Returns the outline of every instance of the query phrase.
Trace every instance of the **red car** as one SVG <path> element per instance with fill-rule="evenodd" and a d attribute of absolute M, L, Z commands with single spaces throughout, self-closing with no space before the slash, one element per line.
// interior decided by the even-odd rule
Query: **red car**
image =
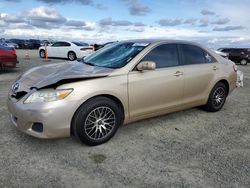
<path fill-rule="evenodd" d="M 8 67 L 11 68 L 15 68 L 17 63 L 18 63 L 16 52 L 16 50 L 14 48 L 10 47 L 8 47 L 0 45 L 0 68 Z"/>

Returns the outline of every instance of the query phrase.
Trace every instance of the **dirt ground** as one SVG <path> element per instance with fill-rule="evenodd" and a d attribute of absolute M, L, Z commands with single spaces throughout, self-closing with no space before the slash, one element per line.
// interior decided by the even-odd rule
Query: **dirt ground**
<path fill-rule="evenodd" d="M 73 138 L 46 140 L 34 138 L 18 131 L 10 122 L 6 104 L 8 88 L 17 76 L 34 66 L 50 63 L 66 61 L 53 59 L 49 62 L 45 62 L 40 59 L 36 50 L 28 51 L 31 60 L 24 60 L 26 51 L 18 50 L 19 68 L 0 71 L 0 187 L 88 187 L 116 188 L 127 187 L 168 187 L 189 188 L 202 187 L 206 188 L 213 187 L 245 187 L 250 188 L 250 70 L 250 66 L 238 66 L 244 73 L 244 88 L 238 88 L 229 96 L 223 109 L 216 113 L 208 113 L 196 108 L 138 122 L 120 127 L 116 135 L 107 143 L 93 148 L 79 143 Z"/>

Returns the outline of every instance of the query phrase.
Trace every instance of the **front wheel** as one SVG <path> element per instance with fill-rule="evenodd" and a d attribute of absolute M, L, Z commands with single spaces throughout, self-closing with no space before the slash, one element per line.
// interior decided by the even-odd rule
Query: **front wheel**
<path fill-rule="evenodd" d="M 240 64 L 245 66 L 246 64 L 247 66 L 247 62 L 248 63 L 246 59 L 242 59 L 240 62 Z"/>
<path fill-rule="evenodd" d="M 226 100 L 227 94 L 227 90 L 225 84 L 224 84 L 221 82 L 220 82 L 215 85 L 210 94 L 206 105 L 203 106 L 203 109 L 207 110 L 205 111 L 214 112 L 219 111 L 223 106 Z"/>
<path fill-rule="evenodd" d="M 90 100 L 83 104 L 77 111 L 73 118 L 72 123 L 74 134 L 78 140 L 85 144 L 93 146 L 98 145 L 104 143 L 113 137 L 118 128 L 122 123 L 122 114 L 120 109 L 118 105 L 112 100 L 108 98 L 104 97 L 98 97 Z"/>

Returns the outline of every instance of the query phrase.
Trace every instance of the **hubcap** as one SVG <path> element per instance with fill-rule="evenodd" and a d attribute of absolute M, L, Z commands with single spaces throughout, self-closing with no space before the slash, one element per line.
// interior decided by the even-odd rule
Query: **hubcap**
<path fill-rule="evenodd" d="M 76 59 L 75 58 L 75 55 L 72 53 L 69 54 L 69 59 L 72 60 Z"/>
<path fill-rule="evenodd" d="M 85 121 L 84 129 L 89 138 L 96 140 L 102 139 L 103 138 L 109 135 L 112 131 L 115 125 L 115 114 L 113 110 L 108 107 L 102 106 L 96 108 L 89 113 Z"/>
<path fill-rule="evenodd" d="M 45 57 L 45 52 L 43 51 L 41 51 L 41 57 Z"/>
<path fill-rule="evenodd" d="M 225 97 L 225 92 L 224 88 L 220 87 L 216 89 L 213 96 L 213 104 L 216 106 L 214 107 L 219 107 L 223 104 Z"/>

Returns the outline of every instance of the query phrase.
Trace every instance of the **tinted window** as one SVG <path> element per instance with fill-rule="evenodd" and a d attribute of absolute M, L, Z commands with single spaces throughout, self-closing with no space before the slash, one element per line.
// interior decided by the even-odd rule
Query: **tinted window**
<path fill-rule="evenodd" d="M 56 47 L 57 47 L 61 46 L 61 42 L 56 42 L 51 46 Z"/>
<path fill-rule="evenodd" d="M 152 61 L 156 63 L 156 68 L 160 68 L 176 66 L 178 65 L 178 60 L 177 45 L 173 44 L 165 44 L 160 46 L 159 46 L 150 51 L 141 61 Z"/>
<path fill-rule="evenodd" d="M 232 50 L 228 49 L 223 49 L 220 51 L 228 53 Z"/>
<path fill-rule="evenodd" d="M 71 46 L 71 44 L 66 42 L 61 42 L 61 46 Z"/>
<path fill-rule="evenodd" d="M 196 46 L 183 44 L 184 45 L 180 45 L 180 48 L 182 52 L 182 56 L 183 64 L 187 65 L 192 64 L 199 64 L 206 63 L 205 55 L 203 50 L 200 48 Z"/>
<path fill-rule="evenodd" d="M 230 52 L 235 53 L 241 53 L 241 50 L 239 49 L 234 49 Z"/>
<path fill-rule="evenodd" d="M 58 47 L 71 46 L 70 43 L 64 42 L 56 42 L 51 46 L 56 47 Z"/>

